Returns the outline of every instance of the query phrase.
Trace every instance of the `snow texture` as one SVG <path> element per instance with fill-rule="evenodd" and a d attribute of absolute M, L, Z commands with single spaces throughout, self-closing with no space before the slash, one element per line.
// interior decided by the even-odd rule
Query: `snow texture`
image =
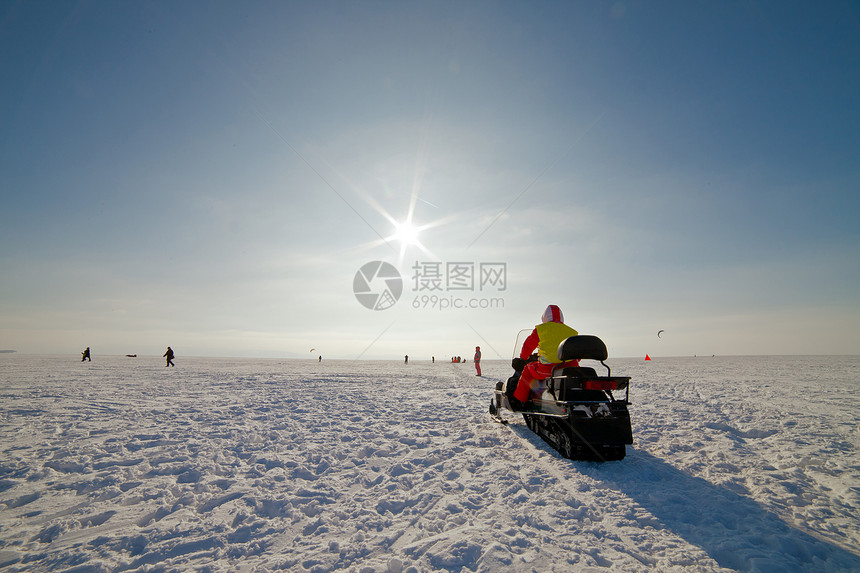
<path fill-rule="evenodd" d="M 474 376 L 473 365 L 423 362 L 275 361 L 178 358 L 173 369 L 157 358 L 95 357 L 91 364 L 64 357 L 0 356 L 0 569 L 11 571 L 312 571 L 399 572 L 534 571 L 860 571 L 860 400 L 860 357 L 714 357 L 610 361 L 614 374 L 632 376 L 631 411 L 635 442 L 624 461 L 604 463 L 566 461 L 510 414 L 508 426 L 493 422 L 486 412 L 495 382 L 510 375 L 508 363 L 484 361 L 484 378 Z"/>

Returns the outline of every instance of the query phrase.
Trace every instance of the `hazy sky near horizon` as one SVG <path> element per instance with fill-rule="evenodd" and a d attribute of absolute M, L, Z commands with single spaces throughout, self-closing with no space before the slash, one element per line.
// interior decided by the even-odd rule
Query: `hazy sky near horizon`
<path fill-rule="evenodd" d="M 168 344 L 185 356 L 449 357 L 482 346 L 485 358 L 509 358 L 517 331 L 534 325 L 550 302 L 563 308 L 568 325 L 606 340 L 611 355 L 860 354 L 860 6 L 850 2 L 375 2 L 19 2 L 0 5 L 0 348 L 35 353 L 160 354 Z M 403 281 L 401 297 L 391 309 L 368 310 L 354 297 L 356 271 L 372 260 L 397 266 Z M 415 245 L 394 237 L 396 224 L 410 219 L 420 229 Z M 504 271 L 504 281 L 481 281 L 481 267 Z M 433 302 L 487 308 L 439 308 Z M 388 283 L 376 280 L 367 285 L 376 293 Z"/>

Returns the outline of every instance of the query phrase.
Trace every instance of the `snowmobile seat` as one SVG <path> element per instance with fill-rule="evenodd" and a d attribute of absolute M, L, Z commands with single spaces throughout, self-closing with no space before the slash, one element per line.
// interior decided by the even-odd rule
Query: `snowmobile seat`
<path fill-rule="evenodd" d="M 553 370 L 552 375 L 554 377 L 562 376 L 571 378 L 586 379 L 596 378 L 597 376 L 595 369 L 588 367 L 567 366 L 567 367 L 558 368 Z"/>

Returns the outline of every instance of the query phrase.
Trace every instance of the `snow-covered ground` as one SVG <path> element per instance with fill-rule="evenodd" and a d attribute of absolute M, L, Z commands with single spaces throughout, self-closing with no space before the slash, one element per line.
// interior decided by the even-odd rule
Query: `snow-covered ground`
<path fill-rule="evenodd" d="M 165 368 L 161 358 L 94 357 L 92 364 L 74 358 L 4 355 L 0 357 L 0 567 L 5 571 L 352 571 L 363 572 L 474 571 L 860 571 L 860 357 L 712 357 L 610 361 L 614 374 L 632 376 L 631 407 L 635 442 L 624 461 L 601 463 L 567 461 L 535 437 L 513 413 L 507 426 L 492 422 L 486 412 L 495 381 L 508 378 L 509 364 L 485 362 L 483 379 L 474 376 L 473 364 L 324 361 L 280 361 L 177 358 L 175 368 Z"/>

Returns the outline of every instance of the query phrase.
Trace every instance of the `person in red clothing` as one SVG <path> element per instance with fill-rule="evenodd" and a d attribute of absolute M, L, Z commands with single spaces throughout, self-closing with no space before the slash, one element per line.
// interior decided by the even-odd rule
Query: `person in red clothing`
<path fill-rule="evenodd" d="M 481 358 L 481 354 L 480 347 L 476 345 L 476 352 L 475 350 L 474 360 L 476 371 L 476 376 L 482 376 L 480 364 Z"/>
<path fill-rule="evenodd" d="M 552 369 L 562 362 L 558 358 L 557 352 L 559 344 L 568 337 L 578 335 L 577 331 L 563 323 L 563 316 L 559 307 L 555 305 L 549 305 L 543 313 L 542 321 L 525 340 L 519 358 L 526 361 L 537 348 L 539 361 L 528 363 L 523 370 L 513 395 L 521 403 L 527 402 L 533 392 L 537 392 L 540 386 L 539 382 L 551 376 Z M 578 361 L 570 361 L 569 366 L 578 365 Z"/>

